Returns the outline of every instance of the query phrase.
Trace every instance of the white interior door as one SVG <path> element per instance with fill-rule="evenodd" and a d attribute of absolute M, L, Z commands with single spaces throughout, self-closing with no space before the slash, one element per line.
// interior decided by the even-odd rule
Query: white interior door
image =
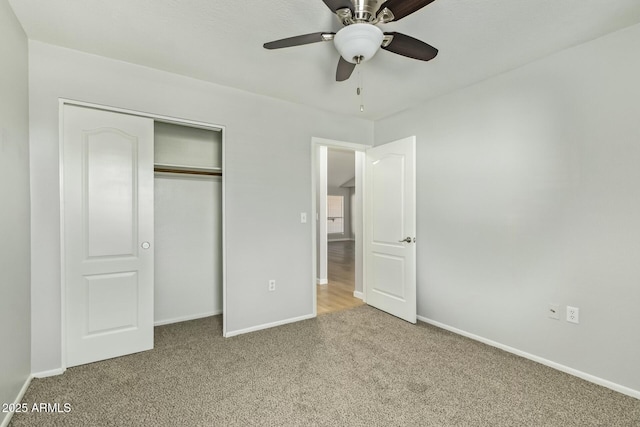
<path fill-rule="evenodd" d="M 412 323 L 416 323 L 416 246 L 415 242 L 416 220 L 415 208 L 416 204 L 415 181 L 415 137 L 410 137 L 368 149 L 366 155 L 365 178 L 365 281 L 366 303 Z"/>
<path fill-rule="evenodd" d="M 73 366 L 146 350 L 153 348 L 153 229 L 153 138 L 154 128 L 152 119 L 74 106 L 65 105 L 63 113 L 63 192 L 66 361 L 66 366 Z"/>

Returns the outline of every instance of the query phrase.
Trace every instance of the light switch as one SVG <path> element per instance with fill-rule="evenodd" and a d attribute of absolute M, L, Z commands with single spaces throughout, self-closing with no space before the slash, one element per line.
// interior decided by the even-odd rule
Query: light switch
<path fill-rule="evenodd" d="M 307 214 L 306 212 L 302 212 L 300 215 L 300 219 L 301 223 L 307 223 Z"/>

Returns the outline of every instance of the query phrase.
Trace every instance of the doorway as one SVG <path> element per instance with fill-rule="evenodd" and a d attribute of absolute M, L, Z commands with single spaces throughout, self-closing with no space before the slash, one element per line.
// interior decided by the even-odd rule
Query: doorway
<path fill-rule="evenodd" d="M 320 195 L 326 197 L 327 227 L 327 273 L 325 282 L 317 285 L 317 313 L 322 314 L 352 308 L 363 304 L 361 296 L 356 298 L 355 273 L 355 245 L 356 237 L 354 227 L 354 205 L 356 190 L 355 175 L 355 152 L 351 150 L 328 147 L 327 152 L 326 172 L 327 190 Z"/>
<path fill-rule="evenodd" d="M 362 237 L 363 224 L 362 193 L 364 152 L 367 146 L 339 141 L 314 138 L 312 142 L 313 188 L 313 205 L 316 219 L 313 229 L 313 284 L 314 288 L 313 309 L 315 314 L 323 314 L 350 308 L 364 304 L 362 258 L 363 254 Z"/>
<path fill-rule="evenodd" d="M 324 271 L 327 266 L 328 244 L 327 224 L 328 220 L 327 200 L 321 196 L 326 193 L 327 185 L 326 163 L 329 148 L 355 151 L 356 167 L 355 176 L 356 188 L 354 206 L 355 252 L 355 296 L 361 296 L 363 302 L 409 322 L 415 324 L 417 317 L 416 266 L 416 137 L 412 136 L 373 147 L 363 145 L 317 138 L 312 138 L 312 206 L 316 216 L 312 229 L 312 252 L 313 314 L 317 316 L 317 286 L 322 284 Z"/>

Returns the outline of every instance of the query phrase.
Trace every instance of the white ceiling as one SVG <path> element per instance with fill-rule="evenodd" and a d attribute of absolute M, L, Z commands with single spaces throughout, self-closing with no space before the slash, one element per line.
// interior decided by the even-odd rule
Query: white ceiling
<path fill-rule="evenodd" d="M 640 22 L 640 0 L 438 0 L 398 22 L 383 25 L 384 31 L 398 31 L 420 39 L 440 49 L 440 54 L 431 62 L 418 61 L 381 51 L 370 61 L 358 67 L 349 82 L 339 83 L 334 82 L 338 54 L 330 42 L 269 51 L 262 48 L 264 42 L 297 35 L 321 31 L 337 31 L 341 25 L 321 0 L 46 0 L 9 0 L 29 38 L 176 73 L 343 114 L 372 119 L 379 119 L 418 104 L 425 100 L 473 83 L 607 33 Z M 359 111 L 360 102 L 355 94 L 359 69 L 364 83 L 365 113 Z"/>

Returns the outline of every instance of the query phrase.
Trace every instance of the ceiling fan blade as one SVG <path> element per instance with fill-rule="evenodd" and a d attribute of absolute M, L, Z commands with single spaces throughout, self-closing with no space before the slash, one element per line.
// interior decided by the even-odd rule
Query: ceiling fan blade
<path fill-rule="evenodd" d="M 356 66 L 356 64 L 348 62 L 341 55 L 340 58 L 337 69 L 336 74 L 336 81 L 343 81 L 348 80 Z"/>
<path fill-rule="evenodd" d="M 424 61 L 428 61 L 434 58 L 438 53 L 438 49 L 426 43 L 414 38 L 401 33 L 394 32 L 384 33 L 393 37 L 392 41 L 386 46 L 382 46 L 382 49 L 407 57 Z"/>
<path fill-rule="evenodd" d="M 335 14 L 338 9 L 348 8 L 353 11 L 353 3 L 349 0 L 323 0 L 324 2 L 330 10 Z"/>
<path fill-rule="evenodd" d="M 276 49 L 309 44 L 319 42 L 332 40 L 334 33 L 319 32 L 309 34 L 296 36 L 270 42 L 264 44 L 263 47 L 267 49 Z"/>
<path fill-rule="evenodd" d="M 391 11 L 394 17 L 393 21 L 397 21 L 415 12 L 433 2 L 435 0 L 387 0 L 379 7 L 379 12 L 386 8 Z"/>

